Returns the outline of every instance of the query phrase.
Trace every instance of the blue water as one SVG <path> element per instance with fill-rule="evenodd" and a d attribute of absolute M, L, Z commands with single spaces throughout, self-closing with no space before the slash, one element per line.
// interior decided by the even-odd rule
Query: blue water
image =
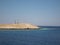
<path fill-rule="evenodd" d="M 0 45 L 60 45 L 60 28 L 55 28 L 57 27 L 53 28 L 45 28 L 47 27 L 41 29 L 35 30 L 0 30 Z"/>

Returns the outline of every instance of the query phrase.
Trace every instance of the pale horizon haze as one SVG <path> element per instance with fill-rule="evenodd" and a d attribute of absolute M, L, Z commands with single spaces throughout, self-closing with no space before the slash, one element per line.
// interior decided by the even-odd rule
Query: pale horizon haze
<path fill-rule="evenodd" d="M 60 0 L 0 0 L 0 24 L 7 24 L 14 23 L 16 20 L 21 23 L 29 23 L 37 25 L 46 26 L 60 26 Z"/>

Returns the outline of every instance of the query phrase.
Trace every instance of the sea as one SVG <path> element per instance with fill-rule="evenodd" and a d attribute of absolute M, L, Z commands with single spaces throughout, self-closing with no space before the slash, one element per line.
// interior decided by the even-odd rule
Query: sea
<path fill-rule="evenodd" d="M 27 29 L 23 30 L 5 30 L 7 29 L 4 30 L 0 29 L 0 45 L 60 45 L 60 26 L 41 26 L 41 28 L 40 29 L 32 30 Z"/>

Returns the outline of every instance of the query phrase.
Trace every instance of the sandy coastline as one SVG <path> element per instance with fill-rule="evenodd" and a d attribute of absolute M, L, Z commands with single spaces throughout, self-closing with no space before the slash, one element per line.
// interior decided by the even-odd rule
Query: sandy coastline
<path fill-rule="evenodd" d="M 30 24 L 26 24 L 22 23 L 20 24 L 0 24 L 0 29 L 38 29 L 40 27 Z"/>

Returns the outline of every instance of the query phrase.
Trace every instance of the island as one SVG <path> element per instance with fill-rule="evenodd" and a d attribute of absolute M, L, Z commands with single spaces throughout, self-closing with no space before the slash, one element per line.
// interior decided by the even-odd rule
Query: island
<path fill-rule="evenodd" d="M 32 24 L 22 23 L 18 23 L 20 24 L 0 24 L 0 29 L 36 29 L 41 28 L 37 26 Z"/>

